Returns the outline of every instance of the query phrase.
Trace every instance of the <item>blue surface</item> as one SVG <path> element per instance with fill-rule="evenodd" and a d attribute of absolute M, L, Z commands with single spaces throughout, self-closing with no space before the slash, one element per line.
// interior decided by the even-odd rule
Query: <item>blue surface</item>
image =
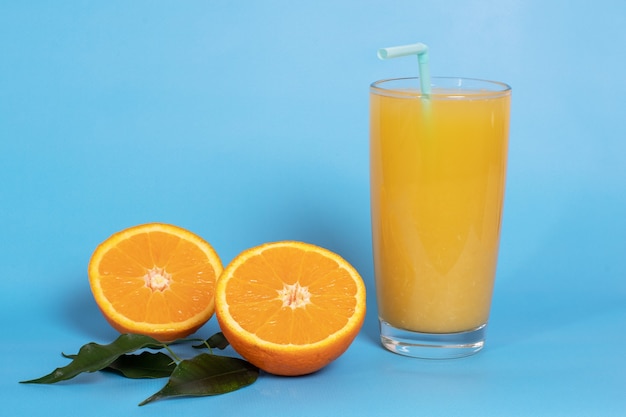
<path fill-rule="evenodd" d="M 147 1 L 0 2 L 0 229 L 2 233 L 0 310 L 3 326 L 0 342 L 2 414 L 14 416 L 59 415 L 233 415 L 314 416 L 326 415 L 521 416 L 626 416 L 626 127 L 624 123 L 626 84 L 626 2 L 529 0 L 428 2 L 336 1 L 311 2 Z M 297 379 L 263 375 L 253 386 L 219 397 L 167 400 L 141 407 L 136 404 L 160 388 L 164 381 L 135 381 L 97 372 L 53 386 L 22 385 L 17 381 L 37 377 L 65 363 L 60 352 L 72 353 L 85 342 L 109 342 L 116 336 L 101 317 L 90 295 L 86 266 L 94 247 L 116 230 L 150 221 L 170 222 L 189 229 L 208 239 L 226 263 L 242 250 L 267 241 L 292 238 L 318 244 L 340 253 L 362 273 L 368 288 L 368 315 L 363 329 L 348 352 L 321 372 Z M 372 268 L 368 191 L 368 84 L 378 79 L 417 74 L 414 60 L 378 61 L 377 48 L 419 41 L 429 44 L 432 75 L 475 77 L 508 82 L 513 88 L 509 173 L 500 260 L 487 348 L 475 357 L 448 361 L 415 360 L 388 353 L 378 343 Z M 199 334 L 206 337 L 218 328 L 214 318 Z"/>

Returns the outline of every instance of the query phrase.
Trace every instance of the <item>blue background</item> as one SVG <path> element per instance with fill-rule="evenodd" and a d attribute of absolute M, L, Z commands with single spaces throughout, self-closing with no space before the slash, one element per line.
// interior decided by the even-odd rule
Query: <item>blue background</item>
<path fill-rule="evenodd" d="M 56 415 L 291 415 L 558 416 L 622 416 L 626 414 L 626 137 L 624 97 L 626 93 L 626 2 L 557 0 L 411 1 L 131 1 L 6 1 L 0 1 L 0 312 L 2 320 L 0 343 L 2 414 L 15 416 Z M 362 331 L 345 355 L 319 373 L 299 378 L 262 377 L 251 387 L 219 397 L 168 400 L 137 408 L 136 404 L 159 389 L 165 381 L 128 380 L 98 372 L 53 386 L 23 385 L 17 381 L 38 377 L 65 363 L 60 352 L 73 353 L 86 342 L 109 343 L 116 335 L 99 314 L 89 290 L 86 267 L 94 247 L 111 234 L 126 227 L 152 221 L 170 222 L 189 229 L 210 241 L 226 263 L 246 248 L 268 241 L 294 239 L 318 244 L 341 254 L 362 273 L 368 289 L 368 313 Z M 377 79 L 417 75 L 414 59 L 378 61 L 377 48 L 420 41 L 430 45 L 431 74 L 492 79 L 509 83 L 513 88 L 509 170 L 500 259 L 487 348 L 475 357 L 448 361 L 415 360 L 391 354 L 379 346 L 372 268 L 368 178 L 368 85 Z M 214 318 L 199 332 L 204 338 L 218 329 Z"/>

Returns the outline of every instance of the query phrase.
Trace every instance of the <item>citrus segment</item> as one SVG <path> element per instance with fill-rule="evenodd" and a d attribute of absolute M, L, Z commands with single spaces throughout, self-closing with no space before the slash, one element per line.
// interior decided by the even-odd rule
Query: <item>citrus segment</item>
<path fill-rule="evenodd" d="M 358 272 L 346 261 L 337 254 L 317 246 L 301 242 L 285 241 L 266 244 L 244 251 L 229 264 L 219 278 L 216 289 L 216 315 L 222 331 L 235 350 L 248 361 L 268 372 L 280 375 L 300 375 L 317 371 L 341 355 L 349 346 L 360 330 L 365 316 L 365 286 Z"/>
<path fill-rule="evenodd" d="M 210 244 L 191 232 L 173 225 L 158 223 L 152 223 L 133 227 L 114 234 L 97 247 L 91 258 L 88 271 L 91 289 L 97 304 L 108 322 L 120 332 L 144 334 L 165 342 L 184 337 L 194 332 L 214 314 L 214 298 L 216 281 L 223 268 L 220 259 Z"/>

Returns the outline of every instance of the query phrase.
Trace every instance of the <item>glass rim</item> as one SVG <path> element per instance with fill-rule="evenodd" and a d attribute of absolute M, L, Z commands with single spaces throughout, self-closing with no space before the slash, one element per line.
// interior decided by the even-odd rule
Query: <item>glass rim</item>
<path fill-rule="evenodd" d="M 476 78 L 456 77 L 438 77 L 431 77 L 431 84 L 432 88 L 443 88 L 444 90 L 439 92 L 433 91 L 428 98 L 447 99 L 490 99 L 510 95 L 512 90 L 511 86 L 502 82 Z M 372 94 L 410 99 L 424 97 L 427 95 L 421 92 L 419 83 L 420 77 L 402 77 L 378 80 L 370 84 L 370 91 Z M 415 82 L 414 88 L 407 88 L 409 82 Z M 395 84 L 406 83 L 403 87 L 391 85 Z"/>

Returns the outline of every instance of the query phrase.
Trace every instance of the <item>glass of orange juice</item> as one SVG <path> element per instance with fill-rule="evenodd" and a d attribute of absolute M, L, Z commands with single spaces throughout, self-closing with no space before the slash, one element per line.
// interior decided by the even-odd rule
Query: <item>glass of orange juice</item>
<path fill-rule="evenodd" d="M 427 358 L 450 358 L 467 356 L 483 349 L 490 310 L 498 254 L 506 174 L 511 88 L 503 83 L 473 79 L 432 77 L 431 92 L 421 93 L 419 77 L 377 81 L 370 86 L 370 175 L 373 246 L 377 300 L 382 344 L 391 351 L 408 356 Z"/>

